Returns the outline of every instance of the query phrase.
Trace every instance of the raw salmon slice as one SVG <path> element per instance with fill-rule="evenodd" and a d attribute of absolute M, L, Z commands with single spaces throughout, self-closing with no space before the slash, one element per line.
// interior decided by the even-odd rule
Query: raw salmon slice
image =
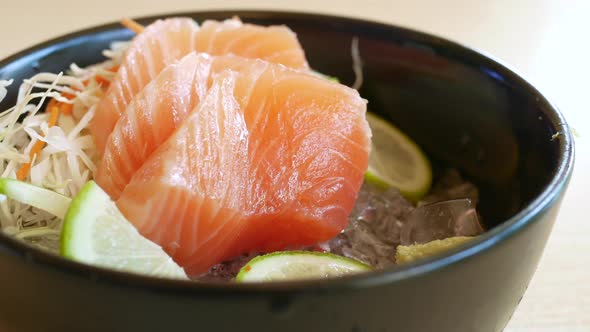
<path fill-rule="evenodd" d="M 251 74 L 244 79 L 256 80 L 261 73 L 265 70 L 268 64 L 264 62 L 235 56 L 211 56 L 205 53 L 198 53 L 192 52 L 177 63 L 168 66 L 134 98 L 120 118 L 108 139 L 103 156 L 99 165 L 95 180 L 114 200 L 118 199 L 121 192 L 151 153 L 171 135 L 174 130 L 180 126 L 190 111 L 194 110 L 211 85 L 211 76 L 229 68 L 240 73 L 244 68 Z"/>
<path fill-rule="evenodd" d="M 204 52 L 214 55 L 233 54 L 249 58 L 261 59 L 270 62 L 284 65 L 288 67 L 301 69 L 308 68 L 308 64 L 305 57 L 304 52 L 294 32 L 285 26 L 275 26 L 263 27 L 251 24 L 244 24 L 237 18 L 233 18 L 221 22 L 212 20 L 204 21 L 198 34 L 196 43 L 197 51 Z"/>
<path fill-rule="evenodd" d="M 304 53 L 294 33 L 286 27 L 265 27 L 242 23 L 238 18 L 220 22 L 206 21 L 201 30 L 191 18 L 172 18 L 164 20 L 159 20 L 148 26 L 135 38 L 127 51 L 120 67 L 107 92 L 97 107 L 96 114 L 89 127 L 93 134 L 98 151 L 103 153 L 108 137 L 118 120 L 136 94 L 163 70 L 168 65 L 176 62 L 192 51 L 206 52 L 215 55 L 234 54 L 246 57 L 259 58 L 297 68 L 308 68 Z"/>
<path fill-rule="evenodd" d="M 268 251 L 313 244 L 332 238 L 346 226 L 367 166 L 370 143 L 370 131 L 365 119 L 366 103 L 355 90 L 298 71 L 252 59 L 250 68 L 242 68 L 239 72 L 226 70 L 215 76 L 209 92 L 184 122 L 146 161 L 123 191 L 117 203 L 122 212 L 145 236 L 158 243 L 191 274 L 203 273 L 213 265 L 242 253 L 254 251 Z M 266 66 L 261 74 L 260 64 Z"/>
<path fill-rule="evenodd" d="M 105 95 L 97 106 L 95 115 L 89 126 L 93 134 L 98 151 L 102 153 L 105 144 L 108 137 L 119 118 L 133 97 L 169 64 L 178 60 L 195 49 L 196 34 L 198 30 L 197 24 L 191 18 L 172 18 L 164 20 L 159 20 L 147 26 L 143 32 L 136 36 L 126 52 L 121 64 Z"/>
<path fill-rule="evenodd" d="M 103 156 L 97 169 L 95 180 L 111 197 L 116 200 L 133 175 L 148 157 L 184 120 L 189 112 L 193 110 L 204 96 L 209 87 L 209 80 L 212 58 L 205 54 L 197 55 L 193 52 L 177 63 L 168 66 L 153 80 L 140 91 L 131 102 L 121 116 L 107 141 Z"/>

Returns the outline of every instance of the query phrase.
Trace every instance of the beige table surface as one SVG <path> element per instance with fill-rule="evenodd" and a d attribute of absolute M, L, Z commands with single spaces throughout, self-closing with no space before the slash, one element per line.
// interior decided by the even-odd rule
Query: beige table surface
<path fill-rule="evenodd" d="M 357 0 L 324 1 L 320 0 L 262 0 L 258 1 L 238 0 L 215 1 L 211 0 L 105 0 L 95 1 L 51 0 L 0 0 L 0 58 L 43 40 L 81 28 L 119 19 L 123 16 L 137 16 L 177 11 L 222 8 L 260 8 L 331 13 L 372 19 L 406 26 L 437 34 L 482 50 L 504 61 L 523 74 L 560 107 L 569 122 L 578 132 L 576 170 L 555 227 L 538 270 L 524 298 L 505 331 L 513 332 L 583 332 L 590 332 L 590 220 L 587 209 L 590 181 L 590 131 L 588 98 L 590 94 L 590 0 L 449 0 L 445 1 Z"/>

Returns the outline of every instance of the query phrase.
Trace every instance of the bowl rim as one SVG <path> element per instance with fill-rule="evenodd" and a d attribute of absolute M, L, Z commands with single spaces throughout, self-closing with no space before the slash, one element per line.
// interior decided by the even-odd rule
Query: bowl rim
<path fill-rule="evenodd" d="M 329 292 L 373 287 L 421 276 L 450 266 L 482 254 L 499 243 L 505 241 L 532 224 L 554 204 L 558 204 L 566 189 L 572 174 L 574 159 L 574 141 L 570 130 L 564 117 L 555 104 L 550 101 L 520 74 L 501 61 L 481 51 L 444 38 L 420 31 L 382 22 L 344 16 L 306 12 L 266 10 L 225 10 L 185 11 L 143 16 L 135 19 L 140 22 L 150 22 L 160 18 L 179 16 L 203 16 L 216 18 L 238 16 L 246 20 L 258 18 L 280 18 L 310 21 L 328 20 L 351 26 L 367 26 L 401 33 L 434 44 L 440 45 L 462 54 L 468 54 L 473 58 L 498 72 L 508 80 L 526 89 L 530 95 L 535 97 L 540 108 L 546 110 L 545 115 L 559 133 L 558 142 L 559 157 L 555 171 L 551 179 L 538 195 L 516 214 L 468 243 L 447 252 L 406 265 L 389 268 L 381 271 L 348 276 L 327 280 L 309 280 L 266 283 L 233 283 L 213 282 L 201 283 L 192 281 L 158 278 L 92 266 L 72 261 L 62 257 L 36 249 L 0 231 L 0 253 L 24 258 L 27 262 L 65 274 L 98 282 L 158 292 L 175 293 L 179 296 L 217 296 L 221 294 L 228 294 L 240 296 L 261 295 L 269 292 L 282 293 Z M 74 41 L 79 38 L 109 31 L 121 33 L 125 30 L 118 22 L 111 22 L 76 31 L 39 43 L 0 60 L 0 69 L 36 52 L 46 50 L 56 45 Z"/>

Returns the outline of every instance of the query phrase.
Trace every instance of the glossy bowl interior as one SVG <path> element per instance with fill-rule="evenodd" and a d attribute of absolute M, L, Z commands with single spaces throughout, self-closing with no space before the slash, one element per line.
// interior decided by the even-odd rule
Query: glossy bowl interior
<path fill-rule="evenodd" d="M 20 304 L 46 320 L 47 329 L 74 330 L 82 325 L 85 330 L 115 329 L 125 316 L 131 325 L 122 324 L 129 330 L 155 330 L 166 327 L 164 321 L 178 328 L 190 327 L 191 317 L 207 328 L 219 327 L 261 331 L 281 329 L 287 331 L 310 327 L 338 331 L 385 331 L 400 327 L 405 331 L 498 331 L 503 328 L 527 286 L 541 254 L 572 170 L 573 148 L 570 132 L 562 116 L 538 91 L 515 73 L 491 58 L 447 40 L 399 27 L 338 17 L 305 14 L 242 11 L 186 13 L 198 20 L 227 18 L 237 14 L 245 21 L 266 25 L 285 24 L 297 33 L 312 67 L 320 72 L 340 78 L 343 83 L 350 84 L 354 80 L 350 47 L 353 37 L 359 37 L 360 54 L 363 61 L 364 83 L 359 93 L 369 101 L 369 109 L 392 121 L 420 144 L 438 167 L 452 166 L 458 168 L 481 188 L 481 201 L 478 208 L 490 231 L 468 245 L 442 256 L 372 274 L 330 280 L 251 285 L 203 284 L 156 279 L 85 266 L 34 250 L 3 234 L 0 238 L 0 329 L 34 330 L 43 326 L 41 321 L 27 320 L 24 313 L 12 305 Z M 112 41 L 129 39 L 133 35 L 116 23 L 78 32 L 33 47 L 0 62 L 0 79 L 14 78 L 17 83 L 41 71 L 60 72 L 73 62 L 83 66 L 102 61 L 101 53 Z M 76 318 L 60 317 L 85 303 L 88 310 Z M 4 109 L 15 101 L 17 88 L 13 86 L 0 108 Z M 370 310 L 349 304 L 355 301 L 393 308 Z M 440 288 L 472 283 L 470 287 L 458 289 L 456 295 Z M 237 309 L 236 320 L 225 320 L 222 312 Z M 139 20 L 145 24 L 156 19 L 151 17 Z M 494 292 L 483 287 L 505 287 Z M 417 311 L 423 311 L 429 318 L 420 318 Z M 487 280 L 491 277 L 503 276 L 504 280 Z M 92 305 L 84 302 L 83 298 L 93 299 Z M 241 325 L 240 319 L 253 325 Z M 126 316 L 120 312 L 127 306 Z"/>

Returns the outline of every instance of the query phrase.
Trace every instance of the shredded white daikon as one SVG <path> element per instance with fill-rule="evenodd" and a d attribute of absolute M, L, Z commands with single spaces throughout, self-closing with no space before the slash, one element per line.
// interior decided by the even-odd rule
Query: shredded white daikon
<path fill-rule="evenodd" d="M 11 85 L 13 82 L 13 80 L 0 80 L 0 102 L 4 99 L 7 93 L 7 87 Z"/>
<path fill-rule="evenodd" d="M 96 151 L 93 139 L 87 129 L 94 114 L 96 105 L 106 90 L 96 79 L 99 74 L 102 80 L 111 80 L 114 75 L 109 69 L 119 64 L 129 42 L 114 42 L 110 49 L 102 52 L 109 60 L 83 69 L 72 63 L 67 74 L 40 73 L 23 81 L 19 88 L 16 105 L 0 112 L 0 177 L 16 178 L 18 170 L 24 165 L 31 162 L 31 167 L 24 181 L 55 191 L 73 198 L 85 183 L 93 177 L 96 170 Z M 0 228 L 4 232 L 22 239 L 33 239 L 37 245 L 45 246 L 42 236 L 55 237 L 61 230 L 61 221 L 45 212 L 17 202 L 0 195 Z M 49 127 L 49 113 L 43 111 L 44 104 L 52 98 L 59 102 L 73 105 L 72 114 L 60 114 L 57 125 Z M 13 80 L 0 80 L 0 102 L 5 98 Z M 38 140 L 45 143 L 41 151 L 33 156 L 33 161 L 29 156 L 31 150 Z"/>
<path fill-rule="evenodd" d="M 351 87 L 356 90 L 358 90 L 362 87 L 363 81 L 363 71 L 362 69 L 363 65 L 362 60 L 360 56 L 359 45 L 359 38 L 355 36 L 352 40 L 351 45 L 351 53 L 353 64 L 353 69 L 355 76 L 355 81 Z"/>

